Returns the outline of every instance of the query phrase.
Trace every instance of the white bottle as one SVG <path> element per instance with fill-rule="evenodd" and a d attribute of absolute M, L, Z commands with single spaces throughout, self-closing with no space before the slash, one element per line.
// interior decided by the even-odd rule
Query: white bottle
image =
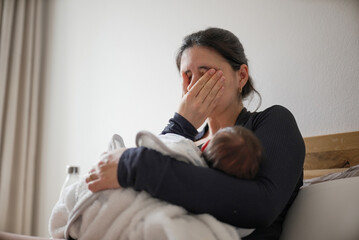
<path fill-rule="evenodd" d="M 62 196 L 65 188 L 71 185 L 79 180 L 79 167 L 75 166 L 67 166 L 67 175 L 64 183 L 61 189 L 60 196 Z"/>

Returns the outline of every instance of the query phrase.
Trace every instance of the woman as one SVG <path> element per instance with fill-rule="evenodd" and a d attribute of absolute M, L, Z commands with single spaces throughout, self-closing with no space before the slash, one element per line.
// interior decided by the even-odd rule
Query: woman
<path fill-rule="evenodd" d="M 273 106 L 261 112 L 250 113 L 243 106 L 242 99 L 256 91 L 248 72 L 248 63 L 242 46 L 237 37 L 227 30 L 211 28 L 190 35 L 185 38 L 177 57 L 177 65 L 183 80 L 183 97 L 178 111 L 170 121 L 162 133 L 176 133 L 193 140 L 200 146 L 214 135 L 221 128 L 236 125 L 240 125 L 251 130 L 260 140 L 263 147 L 263 158 L 257 178 L 253 180 L 236 179 L 212 168 L 202 168 L 180 162 L 149 149 L 143 148 L 125 149 L 109 154 L 107 160 L 99 163 L 97 169 L 93 169 L 87 180 L 89 189 L 94 192 L 109 188 L 128 187 L 149 192 L 152 196 L 181 206 L 194 213 L 209 213 L 221 221 L 243 228 L 255 228 L 255 231 L 244 239 L 279 239 L 283 221 L 289 207 L 295 198 L 302 183 L 302 173 L 305 150 L 304 143 L 294 118 L 288 110 L 280 106 Z M 202 125 L 206 119 L 208 124 L 199 134 L 196 129 Z"/>

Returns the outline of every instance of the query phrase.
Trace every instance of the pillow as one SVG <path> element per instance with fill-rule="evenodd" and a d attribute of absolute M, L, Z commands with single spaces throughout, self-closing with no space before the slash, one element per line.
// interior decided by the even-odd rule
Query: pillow
<path fill-rule="evenodd" d="M 358 164 L 346 170 L 347 171 L 333 173 L 329 174 L 319 177 L 308 179 L 305 180 L 304 179 L 302 188 L 308 186 L 312 184 L 321 183 L 319 182 L 324 182 L 337 179 L 341 179 L 346 178 L 359 176 L 359 164 Z"/>

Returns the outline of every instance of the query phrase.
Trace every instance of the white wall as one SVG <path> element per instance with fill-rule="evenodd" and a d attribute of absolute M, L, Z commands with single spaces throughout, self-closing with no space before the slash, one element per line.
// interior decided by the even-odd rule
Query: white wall
<path fill-rule="evenodd" d="M 133 146 L 136 131 L 144 129 L 159 133 L 177 108 L 180 96 L 180 80 L 174 62 L 175 55 L 184 35 L 211 26 L 226 28 L 235 33 L 243 43 L 249 60 L 250 71 L 263 98 L 262 109 L 274 104 L 280 104 L 289 108 L 295 115 L 303 136 L 310 136 L 359 130 L 358 118 L 359 66 L 359 0 L 297 0 L 293 1 L 279 0 L 224 1 L 220 0 L 143 1 L 93 0 L 48 0 L 48 19 L 47 42 L 44 68 L 45 88 L 39 195 L 36 209 L 37 219 L 35 228 L 38 235 L 47 236 L 47 222 L 65 176 L 66 164 L 80 165 L 82 173 L 86 173 L 97 160 L 100 153 L 106 149 L 108 141 L 113 133 L 120 133 L 128 146 Z"/>

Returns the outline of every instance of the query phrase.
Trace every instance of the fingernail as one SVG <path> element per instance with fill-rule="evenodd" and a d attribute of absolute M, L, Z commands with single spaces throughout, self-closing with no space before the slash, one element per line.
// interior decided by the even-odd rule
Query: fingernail
<path fill-rule="evenodd" d="M 223 74 L 223 72 L 222 71 L 218 71 L 217 74 L 218 76 L 222 76 Z"/>
<path fill-rule="evenodd" d="M 210 69 L 209 72 L 212 76 L 215 72 L 215 69 Z"/>

